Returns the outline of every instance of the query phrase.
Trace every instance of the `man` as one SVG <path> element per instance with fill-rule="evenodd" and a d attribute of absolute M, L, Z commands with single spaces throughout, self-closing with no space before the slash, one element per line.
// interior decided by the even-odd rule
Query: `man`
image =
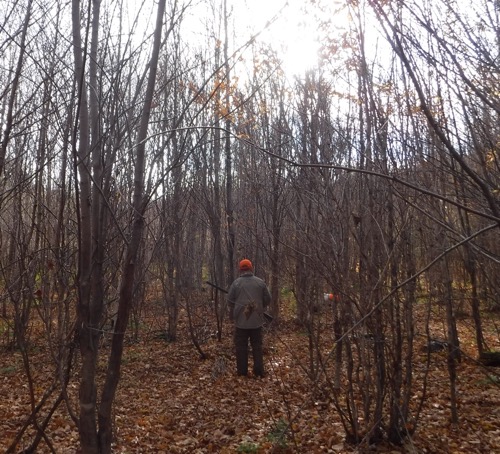
<path fill-rule="evenodd" d="M 237 375 L 248 376 L 248 340 L 250 340 L 253 357 L 253 372 L 255 377 L 264 377 L 264 371 L 262 341 L 262 328 L 264 320 L 264 311 L 270 303 L 271 295 L 264 281 L 254 275 L 252 262 L 247 259 L 242 259 L 239 264 L 240 276 L 232 284 L 228 293 L 228 303 L 230 310 L 230 318 L 234 321 L 235 327 L 234 339 L 236 351 Z"/>

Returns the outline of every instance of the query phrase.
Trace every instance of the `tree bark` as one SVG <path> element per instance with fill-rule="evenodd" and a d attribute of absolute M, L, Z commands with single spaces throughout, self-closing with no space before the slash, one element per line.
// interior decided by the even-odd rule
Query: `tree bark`
<path fill-rule="evenodd" d="M 146 200 L 144 187 L 146 154 L 146 145 L 151 108 L 155 87 L 159 55 L 162 38 L 163 19 L 165 11 L 166 0 L 159 0 L 154 35 L 154 40 L 145 99 L 137 138 L 134 175 L 133 216 L 130 241 L 127 247 L 119 294 L 118 312 L 111 347 L 111 351 L 98 413 L 99 430 L 98 434 L 100 453 L 111 454 L 112 430 L 112 408 L 120 376 L 121 362 L 123 350 L 124 336 L 127 326 L 130 310 L 133 303 L 134 289 L 136 285 L 136 262 L 144 228 L 144 214 L 146 207 Z"/>
<path fill-rule="evenodd" d="M 96 414 L 96 397 L 95 378 L 98 348 L 98 333 L 92 312 L 91 291 L 92 253 L 91 177 L 89 172 L 90 138 L 88 102 L 88 96 L 85 84 L 85 67 L 86 57 L 84 53 L 86 46 L 82 40 L 80 28 L 80 0 L 72 0 L 72 14 L 73 48 L 75 64 L 75 76 L 78 93 L 78 129 L 74 128 L 73 147 L 78 143 L 78 150 L 74 150 L 74 161 L 78 171 L 79 179 L 76 187 L 78 192 L 77 203 L 79 235 L 79 264 L 77 280 L 78 284 L 77 323 L 82 361 L 79 395 L 80 410 L 79 421 L 79 432 L 82 451 L 87 454 L 98 453 Z M 87 36 L 91 24 L 87 23 Z M 98 27 L 98 20 L 91 25 Z"/>

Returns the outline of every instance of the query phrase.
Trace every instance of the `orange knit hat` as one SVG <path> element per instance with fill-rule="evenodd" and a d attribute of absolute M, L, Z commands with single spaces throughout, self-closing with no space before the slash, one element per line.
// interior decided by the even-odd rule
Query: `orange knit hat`
<path fill-rule="evenodd" d="M 253 269 L 253 266 L 251 261 L 247 259 L 244 259 L 240 261 L 239 266 L 240 271 L 248 271 Z"/>

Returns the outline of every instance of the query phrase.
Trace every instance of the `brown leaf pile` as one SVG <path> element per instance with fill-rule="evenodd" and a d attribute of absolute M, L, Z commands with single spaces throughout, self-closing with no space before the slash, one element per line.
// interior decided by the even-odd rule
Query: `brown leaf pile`
<path fill-rule="evenodd" d="M 127 345 L 124 355 L 121 380 L 115 405 L 114 420 L 116 432 L 114 453 L 234 453 L 240 452 L 277 453 L 352 453 L 365 451 L 344 443 L 344 431 L 337 413 L 327 396 L 317 392 L 307 374 L 308 355 L 307 338 L 292 322 L 265 336 L 267 377 L 263 379 L 236 377 L 231 337 L 228 333 L 221 342 L 209 337 L 202 346 L 209 359 L 201 360 L 188 335 L 182 335 L 176 343 L 168 343 L 151 335 L 144 335 L 138 342 Z M 499 369 L 484 369 L 471 359 L 464 359 L 458 368 L 459 425 L 450 425 L 449 394 L 445 353 L 437 353 L 432 356 L 428 395 L 416 434 L 402 447 L 385 445 L 367 448 L 372 452 L 399 453 L 471 453 L 500 452 L 500 390 L 498 382 Z M 0 450 L 5 451 L 30 412 L 30 400 L 20 353 L 1 349 L 0 354 Z M 78 433 L 62 404 L 53 417 L 45 433 L 58 453 L 78 453 Z M 31 347 L 30 356 L 36 398 L 40 399 L 50 382 L 53 370 L 47 353 L 41 345 Z M 27 447 L 34 432 L 30 429 L 19 445 L 18 452 Z M 70 385 L 73 403 L 76 404 L 78 383 L 76 376 Z M 416 374 L 425 367 L 425 357 L 415 366 Z M 51 452 L 43 441 L 37 452 Z M 464 348 L 472 343 L 472 332 L 471 339 L 461 338 Z"/>

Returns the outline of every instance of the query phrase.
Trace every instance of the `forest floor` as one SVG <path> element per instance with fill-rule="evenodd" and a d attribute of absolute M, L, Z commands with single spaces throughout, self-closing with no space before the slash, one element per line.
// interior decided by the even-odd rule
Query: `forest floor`
<path fill-rule="evenodd" d="M 465 355 L 458 367 L 457 389 L 459 424 L 450 424 L 449 383 L 445 351 L 431 354 L 426 397 L 415 433 L 403 446 L 383 445 L 358 447 L 346 444 L 344 431 L 337 410 L 325 391 L 313 385 L 308 375 L 309 367 L 308 337 L 291 321 L 284 321 L 278 329 L 265 333 L 265 358 L 268 375 L 262 379 L 236 376 L 230 328 L 220 342 L 208 331 L 200 346 L 208 358 L 202 361 L 186 330 L 181 328 L 178 341 L 169 343 L 159 337 L 156 328 L 150 324 L 140 331 L 137 342 L 129 339 L 124 354 L 121 379 L 114 412 L 116 435 L 113 452 L 120 453 L 287 453 L 358 453 L 362 452 L 401 453 L 500 453 L 500 368 L 483 368 L 474 361 L 474 343 L 470 320 L 465 320 L 460 328 L 460 337 Z M 30 400 L 25 369 L 20 352 L 0 348 L 0 451 L 4 453 L 30 414 Z M 54 414 L 45 432 L 56 453 L 78 453 L 78 432 L 62 404 Z M 36 399 L 40 399 L 51 382 L 54 368 L 47 349 L 41 340 L 30 347 L 30 366 Z M 486 331 L 491 346 L 500 349 L 498 330 L 499 314 L 484 319 L 493 323 Z M 416 355 L 415 374 L 423 374 L 427 363 L 427 354 Z M 29 445 L 34 433 L 31 427 L 13 452 L 20 452 Z M 76 375 L 69 385 L 72 400 L 75 404 L 78 385 Z M 46 443 L 42 441 L 36 452 L 40 453 L 51 452 Z M 100 370 L 104 370 L 107 350 L 104 346 Z M 421 390 L 416 382 L 415 400 Z M 157 319 L 152 325 L 165 322 Z M 332 347 L 331 339 L 324 346 Z"/>

